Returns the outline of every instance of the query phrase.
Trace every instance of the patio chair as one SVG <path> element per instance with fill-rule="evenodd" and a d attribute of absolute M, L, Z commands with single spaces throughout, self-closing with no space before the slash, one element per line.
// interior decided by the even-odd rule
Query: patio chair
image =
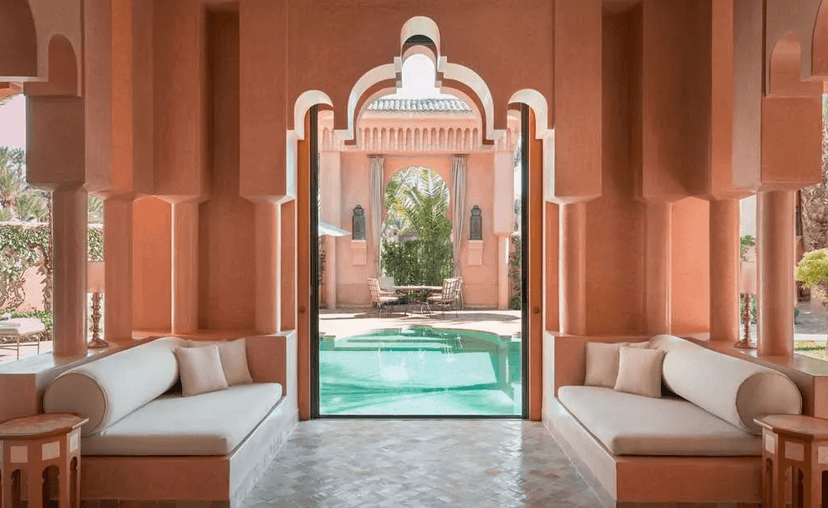
<path fill-rule="evenodd" d="M 399 301 L 398 297 L 392 296 L 394 292 L 383 291 L 380 286 L 380 281 L 375 278 L 368 278 L 367 281 L 371 298 L 372 305 L 376 306 L 378 312 L 378 316 L 382 318 L 382 310 L 388 306 L 396 303 Z"/>
<path fill-rule="evenodd" d="M 441 308 L 442 312 L 442 317 L 445 317 L 445 310 L 454 308 L 455 312 L 455 317 L 459 316 L 458 311 L 461 278 L 450 278 L 448 279 L 444 279 L 441 294 L 438 296 L 429 297 L 427 301 L 431 305 Z"/>

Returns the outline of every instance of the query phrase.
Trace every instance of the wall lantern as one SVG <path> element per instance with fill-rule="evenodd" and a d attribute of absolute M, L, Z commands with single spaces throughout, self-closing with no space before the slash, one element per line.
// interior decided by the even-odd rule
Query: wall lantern
<path fill-rule="evenodd" d="M 471 209 L 470 226 L 470 240 L 482 240 L 482 222 L 481 209 L 476 205 Z"/>
<path fill-rule="evenodd" d="M 352 227 L 352 240 L 365 240 L 366 238 L 365 218 L 364 211 L 361 205 L 357 205 L 353 210 Z"/>

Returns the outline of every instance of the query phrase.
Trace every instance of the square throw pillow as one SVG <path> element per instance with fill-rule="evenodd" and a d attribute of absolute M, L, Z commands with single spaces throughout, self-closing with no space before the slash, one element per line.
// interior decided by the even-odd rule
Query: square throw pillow
<path fill-rule="evenodd" d="M 214 391 L 227 389 L 228 385 L 223 371 L 218 348 L 215 344 L 206 346 L 190 348 L 180 347 L 173 349 L 178 363 L 183 396 L 191 396 Z"/>
<path fill-rule="evenodd" d="M 611 388 L 615 387 L 619 364 L 619 349 L 622 344 L 616 343 L 586 342 L 586 368 L 584 385 L 589 386 L 597 386 Z"/>
<path fill-rule="evenodd" d="M 253 383 L 252 377 L 249 371 L 246 352 L 246 342 L 244 338 L 230 341 L 201 341 L 191 340 L 187 343 L 189 347 L 204 347 L 208 345 L 217 345 L 222 367 L 228 386 Z"/>
<path fill-rule="evenodd" d="M 230 341 L 217 343 L 221 363 L 227 383 L 230 386 L 241 384 L 249 384 L 254 382 L 249 370 L 246 352 L 246 342 L 244 338 Z"/>
<path fill-rule="evenodd" d="M 656 398 L 661 398 L 662 366 L 665 353 L 663 350 L 626 347 L 621 347 L 619 353 L 618 376 L 613 390 Z"/>

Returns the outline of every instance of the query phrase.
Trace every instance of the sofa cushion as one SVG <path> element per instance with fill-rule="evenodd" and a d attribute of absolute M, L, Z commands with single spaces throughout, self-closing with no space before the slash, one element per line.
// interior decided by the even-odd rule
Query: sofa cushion
<path fill-rule="evenodd" d="M 618 372 L 619 360 L 619 352 L 620 344 L 614 343 L 587 342 L 585 346 L 586 361 L 585 368 L 585 379 L 584 384 L 588 386 L 595 386 L 612 388 L 615 384 Z"/>
<path fill-rule="evenodd" d="M 564 386 L 559 389 L 558 396 L 561 403 L 611 452 L 616 455 L 703 456 L 761 456 L 761 439 L 737 428 L 685 400 L 674 397 L 653 398 L 616 391 L 606 388 L 582 386 Z"/>
<path fill-rule="evenodd" d="M 179 368 L 179 375 L 181 380 L 182 392 L 184 396 L 191 396 L 219 390 L 226 390 L 228 386 L 220 358 L 218 348 L 215 344 L 198 348 L 179 347 L 174 350 Z"/>
<path fill-rule="evenodd" d="M 276 383 L 258 383 L 233 386 L 225 390 L 185 397 L 179 394 L 165 394 L 96 434 L 82 439 L 82 453 L 86 455 L 137 455 L 141 456 L 160 455 L 170 456 L 183 455 L 227 455 L 250 433 L 278 402 L 282 394 L 282 386 Z"/>
<path fill-rule="evenodd" d="M 201 347 L 214 344 L 218 347 L 219 354 L 222 368 L 228 385 L 244 384 L 253 383 L 253 380 L 249 370 L 246 351 L 246 342 L 244 338 L 239 339 L 219 341 L 201 341 L 191 340 L 187 341 L 187 347 Z"/>
<path fill-rule="evenodd" d="M 738 358 L 713 351 L 681 338 L 668 336 L 658 336 L 653 339 L 654 346 L 666 351 L 663 369 L 664 384 L 674 393 L 726 421 L 753 434 L 761 434 L 761 429 L 753 420 L 760 416 L 770 414 L 801 414 L 802 398 L 799 389 L 787 376 L 775 370 Z"/>
<path fill-rule="evenodd" d="M 662 373 L 662 366 L 664 355 L 664 351 L 656 349 L 645 349 L 629 347 L 620 347 L 618 376 L 613 389 L 617 391 L 625 392 L 650 397 L 661 397 Z"/>
<path fill-rule="evenodd" d="M 75 412 L 90 419 L 82 428 L 82 435 L 89 435 L 117 421 L 167 391 L 178 381 L 178 368 L 173 349 L 185 343 L 180 339 L 168 336 L 91 362 L 67 371 L 56 378 L 45 390 L 43 400 L 44 412 Z"/>

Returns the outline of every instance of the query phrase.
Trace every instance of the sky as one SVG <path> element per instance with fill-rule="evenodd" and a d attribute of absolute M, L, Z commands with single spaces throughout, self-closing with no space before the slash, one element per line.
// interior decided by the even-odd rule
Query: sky
<path fill-rule="evenodd" d="M 21 94 L 11 99 L 0 107 L 0 146 L 8 146 L 21 148 L 25 148 L 26 144 L 25 135 L 26 130 L 25 107 L 25 97 Z"/>
<path fill-rule="evenodd" d="M 441 94 L 435 86 L 436 78 L 436 71 L 433 63 L 427 56 L 420 54 L 416 54 L 409 57 L 403 62 L 402 71 L 402 85 L 395 94 L 387 96 L 387 98 L 454 98 L 454 96 L 445 94 Z"/>

